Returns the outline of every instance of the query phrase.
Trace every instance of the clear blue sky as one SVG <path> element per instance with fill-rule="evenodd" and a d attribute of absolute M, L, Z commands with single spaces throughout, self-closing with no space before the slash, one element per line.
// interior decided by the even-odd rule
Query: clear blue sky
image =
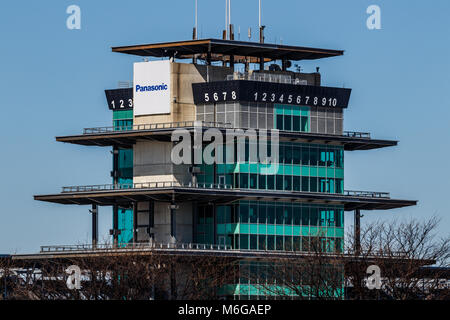
<path fill-rule="evenodd" d="M 0 65 L 1 119 L 0 132 L 2 137 L 0 195 L 0 253 L 36 252 L 40 245 L 86 243 L 90 241 L 90 218 L 88 207 L 55 205 L 33 201 L 32 195 L 60 192 L 60 186 L 110 183 L 111 157 L 108 148 L 83 147 L 55 142 L 55 135 L 81 134 L 82 128 L 111 125 L 112 116 L 106 105 L 103 89 L 116 87 L 118 80 L 132 79 L 132 63 L 140 58 L 112 53 L 109 47 L 114 46 L 188 39 L 192 36 L 194 0 L 150 1 L 99 1 L 76 0 L 41 1 L 5 0 L 0 2 Z M 345 129 L 371 132 L 373 137 L 400 140 L 399 146 L 380 150 L 345 153 L 345 188 L 355 190 L 390 191 L 393 197 L 420 200 L 417 207 L 381 212 L 366 212 L 363 223 L 374 220 L 417 217 L 422 219 L 434 215 L 442 217 L 441 236 L 448 235 L 450 227 L 448 196 L 450 177 L 447 161 L 450 157 L 450 107 L 449 96 L 450 82 L 449 1 L 327 0 L 263 0 L 263 23 L 267 26 L 266 41 L 288 44 L 346 50 L 343 57 L 300 63 L 304 71 L 312 71 L 320 65 L 324 85 L 352 87 L 353 91 L 349 107 L 345 112 Z M 224 22 L 224 0 L 199 0 L 199 33 L 202 38 L 220 37 Z M 258 21 L 256 0 L 234 1 L 232 18 L 236 28 L 241 27 L 242 40 L 247 39 L 247 28 L 252 27 L 255 37 Z M 366 8 L 372 4 L 380 5 L 382 14 L 382 30 L 369 31 L 366 26 Z M 82 13 L 82 30 L 67 30 L 66 25 L 66 8 L 72 4 L 80 5 Z M 105 239 L 111 226 L 111 208 L 100 208 L 100 236 Z M 345 217 L 348 226 L 352 224 L 352 216 L 349 212 Z"/>

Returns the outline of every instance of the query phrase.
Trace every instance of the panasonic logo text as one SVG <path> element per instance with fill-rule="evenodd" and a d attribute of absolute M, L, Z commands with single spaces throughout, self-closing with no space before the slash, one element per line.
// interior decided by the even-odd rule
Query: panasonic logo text
<path fill-rule="evenodd" d="M 144 86 L 136 85 L 135 92 L 155 91 L 164 91 L 168 90 L 168 85 L 163 83 L 159 85 Z"/>

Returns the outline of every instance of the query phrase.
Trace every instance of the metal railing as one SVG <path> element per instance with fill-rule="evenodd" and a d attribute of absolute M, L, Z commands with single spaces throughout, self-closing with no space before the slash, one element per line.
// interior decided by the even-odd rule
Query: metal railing
<path fill-rule="evenodd" d="M 388 192 L 379 192 L 365 191 L 361 191 L 345 190 L 344 193 L 344 195 L 349 196 L 364 197 L 369 198 L 382 198 L 389 199 L 390 197 L 390 193 Z"/>
<path fill-rule="evenodd" d="M 230 128 L 232 127 L 231 123 L 212 122 L 198 121 L 184 121 L 180 122 L 157 123 L 147 124 L 128 125 L 122 126 L 111 126 L 90 128 L 86 128 L 82 131 L 84 135 L 90 134 L 107 133 L 129 131 L 142 131 L 147 130 L 166 129 L 181 128 L 199 126 L 209 128 Z"/>
<path fill-rule="evenodd" d="M 348 131 L 344 131 L 343 134 L 343 136 L 355 138 L 361 138 L 370 139 L 371 137 L 370 133 L 366 132 L 362 132 Z"/>
<path fill-rule="evenodd" d="M 296 78 L 294 79 L 289 75 L 274 74 L 266 73 L 238 73 L 231 74 L 226 76 L 226 81 L 239 80 L 244 80 L 255 81 L 266 82 L 279 83 L 290 84 L 303 85 L 307 85 L 308 83 L 306 79 L 300 79 Z"/>
<path fill-rule="evenodd" d="M 185 252 L 192 251 L 211 251 L 250 252 L 272 254 L 298 254 L 302 255 L 313 254 L 317 254 L 317 252 L 291 249 L 292 250 L 278 250 L 256 249 L 240 249 L 234 248 L 230 245 L 210 244 L 188 243 L 169 243 L 147 242 L 141 243 L 119 243 L 118 245 L 110 244 L 100 244 L 62 245 L 40 246 L 40 254 L 51 253 L 83 253 L 93 251 L 100 252 L 104 252 L 122 250 L 145 250 L 152 251 L 165 250 Z M 355 257 L 355 255 L 361 257 L 367 257 L 408 258 L 408 253 L 403 251 L 363 250 L 357 254 L 351 250 L 345 250 L 345 252 L 323 252 L 324 255 L 340 255 L 350 257 Z"/>
<path fill-rule="evenodd" d="M 195 184 L 191 183 L 183 183 L 176 181 L 166 181 L 164 182 L 155 182 L 135 183 L 113 184 L 90 185 L 82 186 L 68 186 L 62 187 L 62 193 L 83 192 L 101 191 L 116 190 L 139 189 L 169 188 L 178 187 L 188 188 L 211 189 L 233 189 L 233 186 L 229 184 L 200 183 Z"/>
<path fill-rule="evenodd" d="M 97 191 L 144 189 L 167 188 L 181 187 L 182 188 L 207 189 L 218 190 L 240 190 L 243 188 L 235 188 L 230 184 L 199 183 L 193 184 L 192 182 L 186 183 L 175 181 L 164 181 L 160 182 L 129 183 L 117 184 L 103 184 L 97 185 L 75 186 L 66 186 L 62 187 L 62 193 L 88 192 Z M 344 193 L 329 193 L 307 192 L 304 193 L 335 195 L 341 195 L 355 197 L 390 199 L 390 193 L 386 192 L 359 191 L 349 190 L 345 190 Z M 280 190 L 278 191 L 282 192 L 284 191 Z M 288 189 L 287 192 L 291 192 Z"/>
<path fill-rule="evenodd" d="M 94 251 L 92 250 L 104 251 L 122 249 L 151 249 L 174 250 L 233 250 L 231 245 L 206 244 L 190 243 L 167 243 L 147 242 L 145 243 L 121 243 L 116 246 L 112 244 L 100 244 L 94 245 L 90 244 L 74 245 L 65 245 L 43 246 L 40 247 L 40 253 L 59 252 Z"/>

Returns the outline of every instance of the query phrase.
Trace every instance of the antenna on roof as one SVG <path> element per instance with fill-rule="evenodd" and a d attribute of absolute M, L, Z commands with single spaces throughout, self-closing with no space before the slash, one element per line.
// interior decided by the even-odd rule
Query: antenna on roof
<path fill-rule="evenodd" d="M 228 39 L 227 38 L 228 22 L 228 0 L 225 0 L 225 23 L 224 40 Z"/>
<path fill-rule="evenodd" d="M 264 32 L 265 26 L 263 26 L 261 22 L 262 16 L 262 9 L 261 0 L 259 0 L 259 25 L 260 39 L 260 43 L 264 43 Z"/>
<path fill-rule="evenodd" d="M 198 0 L 195 0 L 195 24 L 193 30 L 193 40 L 197 40 L 198 38 Z"/>

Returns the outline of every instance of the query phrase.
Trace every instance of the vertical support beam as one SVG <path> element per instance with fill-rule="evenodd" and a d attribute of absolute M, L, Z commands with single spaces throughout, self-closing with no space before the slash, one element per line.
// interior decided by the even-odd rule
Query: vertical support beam
<path fill-rule="evenodd" d="M 118 221 L 118 215 L 119 207 L 116 203 L 116 205 L 113 205 L 113 227 L 112 231 L 113 239 L 113 244 L 116 249 L 118 246 L 118 238 L 119 234 Z"/>
<path fill-rule="evenodd" d="M 264 69 L 264 57 L 260 57 L 259 62 L 259 70 L 263 71 Z"/>
<path fill-rule="evenodd" d="M 356 209 L 354 213 L 354 250 L 356 255 L 360 255 L 361 251 L 361 247 L 360 230 L 361 225 L 360 222 L 361 215 L 359 209 Z"/>
<path fill-rule="evenodd" d="M 151 232 L 154 227 L 154 226 L 155 202 L 153 201 L 149 201 L 148 206 L 149 209 L 148 214 L 148 233 L 151 240 L 152 242 L 154 239 L 154 234 Z"/>
<path fill-rule="evenodd" d="M 92 204 L 92 209 L 90 210 L 92 217 L 91 215 L 92 221 L 92 247 L 95 248 L 97 247 L 98 241 L 98 208 L 96 204 Z"/>
<path fill-rule="evenodd" d="M 232 70 L 234 71 L 235 62 L 234 59 L 234 55 L 230 55 L 230 68 L 234 69 Z"/>
<path fill-rule="evenodd" d="M 135 200 L 135 202 L 133 202 L 133 243 L 137 243 L 138 241 L 138 204 Z"/>
<path fill-rule="evenodd" d="M 213 240 L 213 244 L 218 244 L 217 237 L 217 218 L 216 205 L 214 204 L 212 204 L 213 216 L 213 225 L 214 229 L 213 230 L 213 235 L 214 239 Z"/>
<path fill-rule="evenodd" d="M 192 202 L 192 242 L 195 243 L 196 243 L 197 237 L 197 232 L 198 214 L 198 206 L 197 202 Z"/>
<path fill-rule="evenodd" d="M 118 188 L 117 187 L 119 183 L 119 150 L 118 148 L 115 144 L 113 147 L 113 167 L 112 176 L 113 178 L 114 188 Z M 118 226 L 118 214 L 119 208 L 117 204 L 113 206 L 113 229 L 112 227 L 111 233 L 113 236 L 113 243 L 114 247 L 118 247 L 118 237 L 119 233 Z"/>
<path fill-rule="evenodd" d="M 175 244 L 176 242 L 176 206 L 174 196 L 173 198 L 170 207 L 170 227 L 171 243 Z"/>

